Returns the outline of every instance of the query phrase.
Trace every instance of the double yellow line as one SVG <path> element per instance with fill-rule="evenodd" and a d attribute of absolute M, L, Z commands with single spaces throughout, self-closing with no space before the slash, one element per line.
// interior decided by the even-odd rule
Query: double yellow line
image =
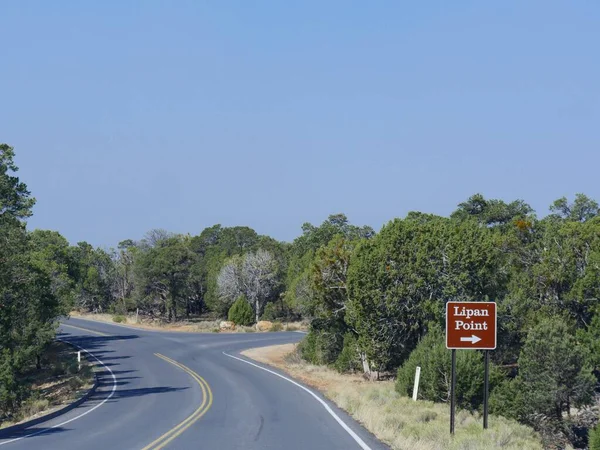
<path fill-rule="evenodd" d="M 198 409 L 182 422 L 141 450 L 157 450 L 162 449 L 173 440 L 180 435 L 205 414 L 211 407 L 213 400 L 212 392 L 207 382 L 195 372 L 183 365 L 159 353 L 155 353 L 156 356 L 178 367 L 190 375 L 200 386 L 203 396 L 203 400 Z"/>

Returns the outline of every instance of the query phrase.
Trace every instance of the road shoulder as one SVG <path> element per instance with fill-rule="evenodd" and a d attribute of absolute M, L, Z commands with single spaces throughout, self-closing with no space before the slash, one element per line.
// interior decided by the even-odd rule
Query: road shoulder
<path fill-rule="evenodd" d="M 414 402 L 409 398 L 400 396 L 395 390 L 393 381 L 369 381 L 357 374 L 341 374 L 327 367 L 308 364 L 299 357 L 296 351 L 297 343 L 249 349 L 241 352 L 244 357 L 275 368 L 308 386 L 313 387 L 364 427 L 378 439 L 393 449 L 417 448 L 424 450 L 436 450 L 466 448 L 478 448 L 512 450 L 537 450 L 542 448 L 539 438 L 531 429 L 515 422 L 499 417 L 490 417 L 490 430 L 484 432 L 478 412 L 458 411 L 456 435 L 452 439 L 448 431 L 449 409 L 446 405 L 421 400 Z"/>
<path fill-rule="evenodd" d="M 99 383 L 96 372 L 93 370 L 93 366 L 86 356 L 85 352 L 82 352 L 82 356 L 80 370 L 83 370 L 82 375 L 85 379 L 76 384 L 81 387 L 72 388 L 72 379 L 78 377 L 78 375 L 73 375 L 60 383 L 66 386 L 66 392 L 61 393 L 62 397 L 53 401 L 44 398 L 40 399 L 48 403 L 48 406 L 42 410 L 21 419 L 18 423 L 0 428 L 0 439 L 14 435 L 13 433 L 22 431 L 65 414 L 78 407 L 91 397 L 97 390 Z M 79 349 L 71 343 L 58 340 L 55 345 L 63 346 L 67 352 L 71 354 L 74 361 L 76 357 L 75 354 Z M 53 392 L 54 385 L 50 387 L 40 390 L 48 395 Z M 66 395 L 70 399 L 64 399 Z"/>

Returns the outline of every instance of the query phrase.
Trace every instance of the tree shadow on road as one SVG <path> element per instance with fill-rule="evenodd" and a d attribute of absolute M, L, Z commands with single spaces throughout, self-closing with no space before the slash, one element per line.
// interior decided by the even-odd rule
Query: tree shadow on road
<path fill-rule="evenodd" d="M 15 430 L 8 429 L 6 430 L 0 430 L 0 444 L 4 440 L 16 439 L 21 438 L 25 438 L 32 435 L 38 435 L 45 434 L 45 435 L 58 433 L 63 432 L 69 430 L 62 427 L 50 428 L 52 427 L 30 427 L 30 428 Z"/>
<path fill-rule="evenodd" d="M 112 401 L 126 398 L 139 397 L 147 395 L 169 393 L 181 391 L 189 389 L 186 387 L 177 387 L 157 386 L 159 387 L 154 387 L 131 389 L 117 389 L 109 401 L 113 402 Z M 94 399 L 94 396 L 91 397 Z"/>
<path fill-rule="evenodd" d="M 71 407 L 67 407 L 68 411 L 89 408 L 102 402 L 113 403 L 123 399 L 132 398 L 137 398 L 148 395 L 167 394 L 187 390 L 187 387 L 159 386 L 124 389 L 121 388 L 134 382 L 144 377 L 129 375 L 139 370 L 127 368 L 117 369 L 122 364 L 126 364 L 134 357 L 127 355 L 114 355 L 121 350 L 117 347 L 108 348 L 106 347 L 119 341 L 127 341 L 137 339 L 139 335 L 131 334 L 100 336 L 79 335 L 75 333 L 58 333 L 57 338 L 80 347 L 90 352 L 94 357 L 86 357 L 95 367 L 95 373 L 97 385 L 95 391 L 79 404 L 75 403 Z M 70 431 L 70 429 L 59 427 L 54 428 L 43 426 L 65 412 L 58 411 L 56 415 L 49 414 L 48 418 L 40 417 L 34 421 L 0 431 L 0 443 L 4 440 L 32 437 L 36 435 L 44 435 Z M 102 364 L 98 363 L 95 358 L 101 360 Z"/>

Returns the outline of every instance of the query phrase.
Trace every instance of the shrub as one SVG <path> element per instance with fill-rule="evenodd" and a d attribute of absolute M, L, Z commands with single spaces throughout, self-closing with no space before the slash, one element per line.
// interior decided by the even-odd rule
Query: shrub
<path fill-rule="evenodd" d="M 275 303 L 271 302 L 265 306 L 260 320 L 267 321 L 275 321 L 283 316 L 280 306 L 279 308 Z"/>
<path fill-rule="evenodd" d="M 586 329 L 581 329 L 577 330 L 577 340 L 583 347 L 586 353 L 586 362 L 591 368 L 595 369 L 595 374 L 597 378 L 597 381 L 600 381 L 600 306 L 595 308 L 595 313 L 589 325 Z"/>
<path fill-rule="evenodd" d="M 531 426 L 538 431 L 547 447 L 558 448 L 558 444 L 565 446 L 569 441 L 573 444 L 580 439 L 577 425 L 566 422 L 563 412 L 568 412 L 572 406 L 583 406 L 592 402 L 595 379 L 590 368 L 585 366 L 586 352 L 578 343 L 563 319 L 556 317 L 542 319 L 528 334 L 518 360 L 519 372 L 514 380 L 505 382 L 492 392 L 490 406 L 493 413 L 516 419 Z"/>
<path fill-rule="evenodd" d="M 347 372 L 352 372 L 362 369 L 357 347 L 358 343 L 355 335 L 351 333 L 345 333 L 343 341 L 343 347 L 334 364 L 334 368 L 340 373 Z"/>
<path fill-rule="evenodd" d="M 343 335 L 336 332 L 332 332 L 325 330 L 319 330 L 311 329 L 304 340 L 299 345 L 300 356 L 307 361 L 313 364 L 320 365 L 326 365 L 333 364 L 337 359 L 343 348 Z"/>
<path fill-rule="evenodd" d="M 283 325 L 278 321 L 274 322 L 273 322 L 271 327 L 269 331 L 274 332 L 282 331 L 283 329 Z"/>
<path fill-rule="evenodd" d="M 418 398 L 438 402 L 449 402 L 450 398 L 451 366 L 451 351 L 446 349 L 442 330 L 437 326 L 433 326 L 413 351 L 407 360 L 398 370 L 396 389 L 401 395 L 412 396 L 416 367 L 420 365 L 421 371 Z M 479 351 L 457 351 L 456 358 L 456 400 L 459 407 L 469 409 L 477 409 L 483 402 L 484 371 L 483 356 Z M 490 367 L 490 385 L 492 386 L 498 377 L 497 373 Z"/>
<path fill-rule="evenodd" d="M 77 362 L 76 358 L 72 358 L 67 362 L 66 363 L 64 369 L 65 374 L 71 375 L 75 374 L 79 372 L 79 365 L 81 365 Z"/>
<path fill-rule="evenodd" d="M 125 323 L 126 321 L 126 320 L 125 316 L 121 315 L 114 315 L 113 318 L 113 322 L 120 323 Z"/>
<path fill-rule="evenodd" d="M 16 371 L 12 363 L 12 358 L 9 354 L 9 350 L 4 348 L 2 358 L 0 360 L 0 423 L 4 416 L 12 412 L 18 405 L 26 393 L 25 389 L 19 382 L 16 376 Z"/>
<path fill-rule="evenodd" d="M 518 379 L 505 379 L 492 391 L 490 398 L 490 411 L 492 414 L 499 415 L 512 419 L 517 419 L 524 416 L 523 405 L 524 407 L 523 394 L 523 386 L 521 380 L 517 378 Z"/>
<path fill-rule="evenodd" d="M 589 449 L 592 450 L 600 450 L 600 425 L 598 425 L 594 428 L 589 430 Z"/>
<path fill-rule="evenodd" d="M 579 345 L 562 318 L 550 318 L 542 321 L 528 334 L 519 358 L 519 373 L 517 378 L 523 383 L 523 398 L 525 413 L 529 409 L 529 414 L 538 413 L 561 420 L 563 411 L 567 411 L 571 405 L 580 406 L 590 404 L 592 400 L 595 381 L 590 369 L 585 366 L 585 352 Z"/>
<path fill-rule="evenodd" d="M 49 407 L 49 401 L 46 399 L 38 399 L 32 398 L 23 404 L 20 409 L 19 414 L 23 419 L 28 418 L 37 414 L 45 410 Z"/>
<path fill-rule="evenodd" d="M 129 311 L 135 311 L 137 305 L 134 299 L 126 298 L 127 299 L 120 300 L 110 304 L 109 309 L 108 307 L 108 312 L 114 315 L 127 315 Z"/>
<path fill-rule="evenodd" d="M 233 322 L 237 325 L 248 326 L 254 324 L 254 312 L 252 308 L 246 299 L 242 296 L 237 299 L 233 304 L 229 310 L 228 315 L 228 320 Z"/>

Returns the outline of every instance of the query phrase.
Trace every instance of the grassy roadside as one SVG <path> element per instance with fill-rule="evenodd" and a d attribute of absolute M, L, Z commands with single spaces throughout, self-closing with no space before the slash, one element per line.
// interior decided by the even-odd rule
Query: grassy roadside
<path fill-rule="evenodd" d="M 141 319 L 136 320 L 135 314 L 126 316 L 121 315 L 117 316 L 109 314 L 89 313 L 81 313 L 77 311 L 71 311 L 70 316 L 76 318 L 91 320 L 108 323 L 117 323 L 141 329 L 181 332 L 206 333 L 213 332 L 232 333 L 257 332 L 254 327 L 239 326 L 234 330 L 220 330 L 219 327 L 221 320 L 216 320 L 194 319 L 178 321 L 173 323 L 141 321 Z M 291 322 L 281 324 L 281 328 L 272 330 L 273 331 L 288 331 L 307 330 L 307 324 L 300 322 Z M 274 321 L 274 325 L 278 323 Z"/>
<path fill-rule="evenodd" d="M 539 437 L 529 428 L 501 417 L 490 416 L 490 429 L 484 432 L 481 417 L 463 410 L 457 413 L 456 432 L 454 439 L 449 436 L 449 409 L 446 405 L 423 401 L 413 402 L 410 398 L 402 397 L 395 391 L 393 381 L 371 382 L 364 380 L 361 376 L 340 374 L 326 367 L 310 365 L 299 358 L 295 350 L 296 344 L 288 344 L 245 350 L 242 354 L 257 361 L 277 367 L 306 384 L 316 388 L 366 427 L 370 431 L 394 450 L 440 450 L 444 449 L 459 450 L 475 449 L 488 450 L 500 449 L 505 450 L 537 450 L 542 448 Z"/>
<path fill-rule="evenodd" d="M 81 363 L 81 369 L 79 369 L 74 348 L 66 343 L 56 341 L 51 344 L 42 359 L 42 367 L 38 370 L 33 366 L 24 375 L 24 381 L 27 387 L 28 397 L 17 410 L 10 413 L 2 411 L 0 418 L 0 429 L 13 425 L 48 414 L 79 399 L 92 388 L 94 381 L 93 366 L 83 357 Z"/>

